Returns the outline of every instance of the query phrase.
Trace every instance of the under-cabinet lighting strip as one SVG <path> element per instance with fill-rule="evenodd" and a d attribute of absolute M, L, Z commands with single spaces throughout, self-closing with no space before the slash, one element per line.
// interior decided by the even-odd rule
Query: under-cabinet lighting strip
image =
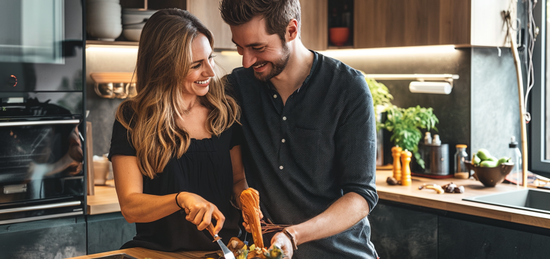
<path fill-rule="evenodd" d="M 371 55 L 394 55 L 423 54 L 446 53 L 450 53 L 458 51 L 454 45 L 438 45 L 436 46 L 430 46 L 408 47 L 396 47 L 378 48 L 348 49 L 330 49 L 322 51 L 319 51 L 321 54 L 332 57 L 352 56 Z"/>
<path fill-rule="evenodd" d="M 374 48 L 354 49 L 331 49 L 318 52 L 324 55 L 334 57 L 369 55 L 394 55 L 413 54 L 448 53 L 457 51 L 454 45 L 442 45 L 438 46 L 405 47 Z M 93 44 L 86 47 L 87 50 L 91 51 L 132 52 L 137 52 L 139 46 L 127 45 L 109 45 Z M 225 56 L 239 56 L 238 52 L 234 50 L 220 50 L 221 54 Z"/>
<path fill-rule="evenodd" d="M 374 79 L 379 80 L 447 80 L 458 79 L 460 75 L 446 74 L 366 74 L 365 77 Z"/>
<path fill-rule="evenodd" d="M 138 46 L 124 46 L 106 45 L 96 45 L 92 46 L 87 46 L 86 49 L 87 51 L 91 51 L 120 52 L 133 52 L 137 53 L 138 49 Z"/>

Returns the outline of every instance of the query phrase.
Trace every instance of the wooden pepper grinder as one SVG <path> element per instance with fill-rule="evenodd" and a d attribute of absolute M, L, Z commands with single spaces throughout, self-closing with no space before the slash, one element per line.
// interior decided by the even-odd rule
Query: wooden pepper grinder
<path fill-rule="evenodd" d="M 410 186 L 411 184 L 411 176 L 410 163 L 412 155 L 411 151 L 406 150 L 401 152 L 402 171 L 401 180 L 401 185 L 406 186 Z"/>
<path fill-rule="evenodd" d="M 393 146 L 391 150 L 392 150 L 393 162 L 393 178 L 397 179 L 396 180 L 396 181 L 400 181 L 402 176 L 401 175 L 401 165 L 400 158 L 402 150 L 402 148 L 397 146 Z"/>

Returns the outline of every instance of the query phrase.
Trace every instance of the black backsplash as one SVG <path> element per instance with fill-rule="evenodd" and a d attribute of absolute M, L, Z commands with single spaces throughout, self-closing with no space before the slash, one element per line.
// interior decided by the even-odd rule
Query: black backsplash
<path fill-rule="evenodd" d="M 514 62 L 509 48 L 462 48 L 453 52 L 435 53 L 374 55 L 356 57 L 342 56 L 337 58 L 367 74 L 458 74 L 460 79 L 454 80 L 452 92 L 448 95 L 434 94 L 411 93 L 407 88 L 411 80 L 377 80 L 386 85 L 394 97 L 393 104 L 403 108 L 419 105 L 423 107 L 432 107 L 435 115 L 439 118 L 438 131 L 431 130 L 431 135 L 439 134 L 442 142 L 449 144 L 450 171 L 453 167 L 453 156 L 456 151 L 456 144 L 467 144 L 469 157 L 480 148 L 485 148 L 498 157 L 507 155 L 510 136 L 515 136 L 516 140 L 520 140 L 519 111 Z M 384 152 L 384 164 L 392 163 L 391 150 L 392 145 L 389 141 L 389 133 L 385 131 Z"/>

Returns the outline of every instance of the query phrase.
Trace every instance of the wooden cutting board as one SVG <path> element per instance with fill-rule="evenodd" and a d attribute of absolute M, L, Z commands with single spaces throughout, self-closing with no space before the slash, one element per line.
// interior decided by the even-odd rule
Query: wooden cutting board
<path fill-rule="evenodd" d="M 126 254 L 139 259 L 144 259 L 148 258 L 155 259 L 206 259 L 205 254 L 211 254 L 213 251 L 192 251 L 170 252 L 165 252 L 147 249 L 145 248 L 128 248 L 130 249 L 125 249 L 82 256 L 70 258 L 71 259 L 86 259 L 101 258 L 107 256 L 119 254 Z"/>

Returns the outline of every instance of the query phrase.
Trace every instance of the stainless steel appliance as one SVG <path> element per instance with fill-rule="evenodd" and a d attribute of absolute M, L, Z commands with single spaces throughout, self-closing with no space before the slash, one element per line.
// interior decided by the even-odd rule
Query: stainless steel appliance
<path fill-rule="evenodd" d="M 74 215 L 84 215 L 86 206 L 86 180 L 84 167 L 85 147 L 84 138 L 85 134 L 84 57 L 85 38 L 83 22 L 83 0 L 26 0 L 22 1 L 0 0 L 0 23 L 11 26 L 0 26 L 0 224 L 5 224 Z"/>

